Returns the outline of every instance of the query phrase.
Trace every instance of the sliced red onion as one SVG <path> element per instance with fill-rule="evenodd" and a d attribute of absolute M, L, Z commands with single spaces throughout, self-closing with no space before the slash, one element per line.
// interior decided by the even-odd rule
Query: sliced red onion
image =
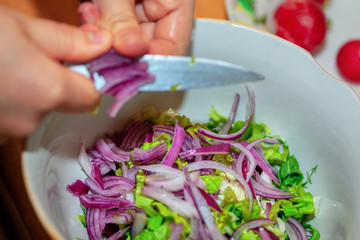
<path fill-rule="evenodd" d="M 165 154 L 168 149 L 166 144 L 162 143 L 151 148 L 144 150 L 145 149 L 136 148 L 133 150 L 132 155 L 132 161 L 136 161 L 134 162 L 141 161 L 150 161 L 161 157 Z"/>
<path fill-rule="evenodd" d="M 270 182 L 271 181 L 270 178 L 265 180 L 262 176 L 264 176 L 268 177 L 268 175 L 266 173 L 262 172 L 261 175 L 257 172 L 255 172 L 253 176 L 254 176 L 255 180 L 261 185 L 262 185 L 267 188 L 272 189 L 276 189 L 274 190 L 278 189 L 277 187 Z"/>
<path fill-rule="evenodd" d="M 184 225 L 182 224 L 171 223 L 170 225 L 171 229 L 171 233 L 169 239 L 167 240 L 180 240 L 182 235 L 182 232 L 184 228 Z"/>
<path fill-rule="evenodd" d="M 160 179 L 154 180 L 155 175 L 150 175 L 146 177 L 145 184 L 151 186 L 157 187 L 165 190 L 174 192 L 177 191 L 182 190 L 184 187 L 185 178 L 183 176 L 177 177 L 170 179 L 165 178 L 162 175 Z"/>
<path fill-rule="evenodd" d="M 74 196 L 79 197 L 80 195 L 87 194 L 89 190 L 89 187 L 84 183 L 80 180 L 76 180 L 75 182 L 70 185 L 68 185 L 66 186 L 66 190 L 73 194 Z"/>
<path fill-rule="evenodd" d="M 103 193 L 104 190 L 102 189 L 101 188 L 96 182 L 89 178 L 86 178 L 85 181 L 86 185 L 88 186 L 92 193 L 99 194 Z M 118 193 L 120 194 L 116 197 L 121 196 L 121 193 Z"/>
<path fill-rule="evenodd" d="M 307 240 L 308 238 L 306 232 L 306 231 L 302 225 L 299 221 L 292 217 L 289 217 L 285 223 L 286 225 L 286 230 L 290 239 L 291 240 Z"/>
<path fill-rule="evenodd" d="M 256 146 L 263 142 L 265 143 L 278 144 L 282 144 L 278 140 L 269 138 L 262 138 L 253 141 L 249 143 L 247 147 L 253 154 L 257 163 L 258 163 L 259 167 L 263 169 L 271 178 L 275 183 L 280 184 L 280 183 L 277 177 L 276 178 L 277 172 L 264 157 L 263 155 L 258 153 L 259 152 L 255 150 L 255 146 Z"/>
<path fill-rule="evenodd" d="M 208 204 L 206 200 L 199 190 L 192 181 L 189 174 L 188 169 L 184 169 L 184 173 L 192 195 L 196 204 L 196 207 L 209 232 L 213 239 L 221 240 L 221 239 L 225 240 L 226 239 L 224 235 L 221 232 L 216 224 L 213 216 L 208 206 Z M 195 162 L 198 163 L 200 162 Z"/>
<path fill-rule="evenodd" d="M 237 111 L 240 98 L 240 95 L 238 94 L 236 94 L 234 100 L 231 111 L 227 120 L 227 121 L 223 127 L 221 128 L 219 133 L 222 134 L 227 134 L 231 128 L 233 123 L 236 116 Z"/>
<path fill-rule="evenodd" d="M 162 164 L 170 166 L 172 166 L 177 158 L 182 147 L 184 141 L 185 135 L 185 131 L 184 129 L 179 122 L 176 122 L 175 126 L 175 130 L 173 140 L 170 148 L 165 156 L 162 161 Z"/>
<path fill-rule="evenodd" d="M 271 231 L 263 227 L 256 227 L 258 228 L 253 228 L 252 231 L 253 231 L 257 234 L 260 235 L 261 239 L 264 240 L 279 240 L 281 239 L 277 236 Z"/>
<path fill-rule="evenodd" d="M 228 143 L 242 152 L 247 158 L 249 160 L 250 164 L 247 176 L 245 177 L 244 175 L 244 177 L 247 183 L 249 181 L 254 171 L 256 166 L 256 162 L 254 157 L 252 153 L 242 144 L 244 143 L 234 142 L 230 142 Z M 242 156 L 240 153 L 239 158 Z"/>
<path fill-rule="evenodd" d="M 118 176 L 105 176 L 104 178 L 103 176 L 104 185 L 105 189 L 107 189 L 114 186 L 118 186 L 118 185 L 122 186 L 124 190 L 128 190 L 128 191 L 134 188 L 135 187 L 135 183 L 127 178 L 126 177 Z"/>
<path fill-rule="evenodd" d="M 145 136 L 152 131 L 152 125 L 151 123 L 147 121 L 143 122 L 138 121 L 127 125 L 126 129 L 124 131 L 124 136 L 122 136 L 122 138 L 117 140 L 121 143 L 119 147 L 119 149 L 127 151 L 132 150 L 137 147 L 139 147 L 143 144 L 145 140 Z"/>
<path fill-rule="evenodd" d="M 158 124 L 153 126 L 154 136 L 154 137 L 158 137 L 159 136 L 163 133 L 168 134 L 173 140 L 175 130 L 175 126 L 170 125 Z M 190 149 L 193 149 L 194 147 L 192 143 L 193 143 L 193 138 L 189 132 L 185 131 L 185 135 L 182 150 L 185 151 L 186 151 Z"/>
<path fill-rule="evenodd" d="M 127 224 L 131 223 L 134 219 L 134 214 L 127 212 L 122 212 L 120 213 L 110 214 L 106 214 L 106 216 L 102 219 L 106 224 L 110 223 L 115 224 Z"/>
<path fill-rule="evenodd" d="M 155 81 L 155 76 L 147 72 L 137 77 L 121 83 L 118 86 L 114 87 L 105 93 L 111 95 L 115 98 L 115 102 L 111 107 L 108 112 L 109 116 L 111 117 L 115 117 L 117 113 L 124 104 L 134 96 L 138 93 L 138 89 L 142 86 L 147 84 L 152 83 Z"/>
<path fill-rule="evenodd" d="M 128 172 L 129 170 L 124 162 L 122 162 L 121 165 L 122 175 L 123 177 L 128 179 L 129 181 L 133 182 L 135 181 L 131 181 L 128 177 Z"/>
<path fill-rule="evenodd" d="M 214 209 L 215 210 L 219 212 L 222 212 L 222 210 L 213 198 L 207 193 L 203 190 L 202 189 L 198 189 L 199 191 L 202 195 L 206 201 L 208 205 Z"/>
<path fill-rule="evenodd" d="M 191 134 L 192 138 L 193 139 L 192 144 L 194 148 L 194 149 L 201 148 L 202 146 L 200 140 L 197 136 L 196 134 Z M 201 161 L 203 159 L 202 156 L 197 156 L 196 154 L 195 159 L 195 161 Z M 190 158 L 185 158 L 188 160 L 190 160 Z"/>
<path fill-rule="evenodd" d="M 237 171 L 240 173 L 241 172 L 243 177 L 248 175 L 249 167 L 249 160 L 247 159 L 244 160 L 243 160 L 241 165 L 242 165 L 241 171 Z M 254 198 L 256 198 L 255 190 L 254 189 L 251 179 L 248 181 L 247 182 L 249 186 L 253 197 Z"/>
<path fill-rule="evenodd" d="M 194 219 L 190 219 L 190 225 L 191 229 L 189 234 L 188 237 L 189 240 L 194 240 L 198 239 L 198 220 Z"/>
<path fill-rule="evenodd" d="M 260 218 L 256 219 L 253 219 L 246 222 L 242 224 L 234 231 L 229 239 L 230 240 L 239 240 L 244 230 L 250 230 L 254 228 L 260 227 L 266 225 L 274 224 L 277 222 L 275 221 L 270 219 L 264 218 Z"/>
<path fill-rule="evenodd" d="M 91 78 L 95 79 L 97 74 L 102 76 L 105 82 L 104 86 L 101 87 L 100 92 L 114 97 L 115 101 L 108 112 L 110 117 L 114 117 L 123 105 L 131 98 L 137 94 L 139 89 L 141 86 L 155 81 L 155 76 L 147 72 L 148 64 L 145 62 L 139 62 L 138 59 L 127 58 L 120 55 L 113 50 L 87 64 L 88 69 L 91 73 Z"/>
<path fill-rule="evenodd" d="M 100 169 L 97 164 L 93 164 L 92 167 L 91 175 L 93 180 L 99 185 L 101 189 L 104 189 L 104 184 L 102 176 Z"/>
<path fill-rule="evenodd" d="M 85 146 L 84 142 L 81 142 L 80 155 L 79 153 L 78 162 L 79 164 L 85 173 L 88 177 L 92 178 L 91 173 L 92 169 L 92 165 L 89 159 L 85 149 Z"/>
<path fill-rule="evenodd" d="M 184 189 L 185 177 L 183 174 L 180 176 L 167 175 L 157 174 L 146 175 L 145 184 L 147 185 L 156 187 L 169 191 L 174 192 L 179 191 Z M 192 172 L 190 175 L 192 180 L 196 185 L 198 188 L 202 189 L 206 189 L 206 185 L 203 182 L 200 177 L 200 173 L 198 172 Z"/>
<path fill-rule="evenodd" d="M 100 92 L 104 93 L 108 91 L 112 88 L 130 79 L 138 77 L 141 74 L 146 71 L 148 67 L 148 63 L 146 62 L 142 62 L 139 61 L 120 66 L 113 66 L 115 67 L 107 68 L 102 70 L 98 70 L 98 74 L 102 76 L 105 79 L 106 83 L 100 90 Z"/>
<path fill-rule="evenodd" d="M 89 208 L 87 209 L 86 220 L 87 230 L 89 238 L 89 240 L 100 240 L 102 235 L 102 233 L 105 227 L 105 225 L 102 220 L 105 216 L 106 211 L 102 209 L 94 208 Z"/>
<path fill-rule="evenodd" d="M 147 223 L 147 215 L 144 213 L 138 212 L 140 213 L 135 213 L 135 218 L 133 223 L 131 227 L 131 239 L 133 239 L 146 227 Z"/>
<path fill-rule="evenodd" d="M 198 132 L 194 132 L 194 134 L 198 137 L 201 142 L 207 145 L 212 145 L 216 143 L 216 142 L 211 141 L 209 140 L 205 137 L 199 133 Z"/>
<path fill-rule="evenodd" d="M 154 133 L 150 132 L 146 134 L 145 137 L 144 142 L 148 142 L 149 143 L 153 141 L 153 134 Z"/>
<path fill-rule="evenodd" d="M 120 66 L 132 63 L 133 62 L 137 59 L 125 57 L 119 54 L 113 49 L 112 49 L 103 55 L 93 60 L 87 64 L 87 66 L 90 72 L 96 72 L 107 68 L 111 68 L 116 66 Z"/>
<path fill-rule="evenodd" d="M 203 169 L 217 169 L 227 173 L 231 175 L 241 184 L 245 191 L 249 200 L 250 210 L 252 210 L 253 202 L 253 198 L 250 187 L 249 186 L 243 177 L 238 173 L 229 167 L 221 163 L 209 160 L 206 160 L 202 161 L 190 163 L 183 168 L 187 168 L 189 172 L 192 171 Z"/>
<path fill-rule="evenodd" d="M 266 208 L 265 213 L 266 211 L 266 217 L 269 218 L 270 217 L 270 213 L 272 208 L 272 204 L 269 202 L 266 203 Z"/>
<path fill-rule="evenodd" d="M 180 157 L 184 157 L 201 155 L 214 154 L 226 154 L 230 153 L 230 145 L 226 143 L 224 144 L 220 144 L 208 146 L 200 147 L 202 148 L 193 149 L 183 152 L 179 153 Z"/>
<path fill-rule="evenodd" d="M 114 162 L 107 161 L 104 159 L 98 157 L 94 157 L 91 161 L 92 164 L 95 164 L 99 166 L 101 173 L 101 175 L 105 175 L 110 172 L 110 171 L 115 169 L 116 171 L 116 166 Z"/>
<path fill-rule="evenodd" d="M 248 115 L 248 117 L 243 127 L 238 131 L 234 133 L 230 134 L 218 134 L 203 128 L 199 127 L 198 130 L 199 133 L 205 136 L 216 140 L 227 141 L 233 141 L 238 139 L 244 134 L 248 127 L 253 117 L 255 109 L 255 98 L 254 93 L 250 86 L 248 84 L 247 87 L 250 96 L 251 106 L 250 111 Z"/>
<path fill-rule="evenodd" d="M 263 228 L 263 232 L 264 231 L 267 233 L 271 240 L 280 240 L 280 239 L 276 234 L 269 230 L 265 228 Z"/>
<path fill-rule="evenodd" d="M 85 182 L 89 187 L 93 193 L 99 194 L 106 197 L 120 197 L 124 192 L 129 191 L 133 189 L 135 185 L 135 183 L 124 177 L 116 176 L 106 176 L 103 178 L 104 184 L 104 189 L 102 189 L 90 179 L 85 179 Z"/>
<path fill-rule="evenodd" d="M 183 172 L 177 169 L 166 165 L 160 164 L 152 164 L 150 165 L 138 166 L 138 168 L 143 170 L 155 173 L 167 175 L 174 176 L 182 176 L 183 174 Z"/>
<path fill-rule="evenodd" d="M 164 204 L 174 211 L 180 215 L 184 217 L 191 218 L 196 218 L 197 216 L 196 209 L 192 205 L 185 201 L 178 198 L 172 193 L 156 187 L 150 186 L 146 186 L 141 189 L 141 192 L 145 195 L 154 199 Z"/>
<path fill-rule="evenodd" d="M 265 197 L 271 199 L 286 199 L 293 198 L 294 196 L 294 195 L 284 190 L 279 189 L 275 188 L 270 188 L 255 181 L 253 181 L 253 185 L 255 192 L 258 196 Z"/>
<path fill-rule="evenodd" d="M 108 209 L 119 207 L 129 207 L 134 205 L 133 203 L 125 199 L 119 198 L 114 198 L 102 196 L 94 194 L 84 194 L 79 197 L 80 202 L 82 206 L 91 208 L 95 208 Z"/>
<path fill-rule="evenodd" d="M 129 226 L 127 227 L 126 227 L 122 229 L 121 229 L 117 232 L 115 233 L 111 236 L 106 239 L 109 240 L 117 240 L 122 238 L 130 228 L 130 226 Z"/>
<path fill-rule="evenodd" d="M 108 142 L 107 142 L 103 139 L 102 139 L 97 142 L 96 142 L 95 146 L 96 148 L 103 158 L 109 161 L 114 162 L 119 162 L 128 161 L 130 157 L 131 153 L 123 151 L 117 148 L 114 143 L 109 143 L 110 139 L 107 139 Z"/>
<path fill-rule="evenodd" d="M 135 182 L 136 180 L 136 175 L 139 169 L 138 166 L 133 166 L 135 167 L 130 168 L 127 174 L 127 177 L 130 181 Z"/>

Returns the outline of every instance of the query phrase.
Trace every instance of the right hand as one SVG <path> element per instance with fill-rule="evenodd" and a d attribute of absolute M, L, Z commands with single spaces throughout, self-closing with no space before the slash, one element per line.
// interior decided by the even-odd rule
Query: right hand
<path fill-rule="evenodd" d="M 100 97 L 92 82 L 84 76 L 73 72 L 60 64 L 61 61 L 76 62 L 88 61 L 108 51 L 112 45 L 111 35 L 105 31 L 101 31 L 93 27 L 81 29 L 68 25 L 62 24 L 47 20 L 29 18 L 4 7 L 0 7 L 0 99 L 0 137 L 12 136 L 17 137 L 23 137 L 34 131 L 45 115 L 51 111 L 56 111 L 77 113 L 92 110 L 98 103 Z"/>

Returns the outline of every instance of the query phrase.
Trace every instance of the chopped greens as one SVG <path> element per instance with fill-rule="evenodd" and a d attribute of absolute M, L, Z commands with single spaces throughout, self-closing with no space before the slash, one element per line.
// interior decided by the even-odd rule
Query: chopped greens
<path fill-rule="evenodd" d="M 78 218 L 87 229 L 90 239 L 113 238 L 144 240 L 157 239 L 197 239 L 212 236 L 217 239 L 230 239 L 257 240 L 264 231 L 273 239 L 288 239 L 287 224 L 302 234 L 307 234 L 310 239 L 317 240 L 320 236 L 319 231 L 308 222 L 315 216 L 314 196 L 305 189 L 307 183 L 312 183 L 311 178 L 317 169 L 317 165 L 308 173 L 306 183 L 296 157 L 290 154 L 289 146 L 278 136 L 272 134 L 270 127 L 262 123 L 254 122 L 251 117 L 243 121 L 235 121 L 231 122 L 214 108 L 209 111 L 210 120 L 206 123 L 194 123 L 187 117 L 171 109 L 160 114 L 141 113 L 132 119 L 122 132 L 115 133 L 99 141 L 86 153 L 84 148 L 79 158 L 79 162 L 87 176 L 84 181 L 91 192 L 81 193 L 79 197 L 83 214 Z M 75 183 L 68 190 L 77 191 Z M 252 104 L 255 98 L 250 94 Z M 252 111 L 247 116 L 254 116 Z"/>

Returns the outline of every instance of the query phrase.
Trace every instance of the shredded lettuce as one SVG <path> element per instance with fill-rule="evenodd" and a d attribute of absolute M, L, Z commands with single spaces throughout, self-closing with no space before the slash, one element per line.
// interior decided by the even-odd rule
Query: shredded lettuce
<path fill-rule="evenodd" d="M 227 187 L 224 191 L 224 198 L 220 205 L 223 211 L 221 212 L 214 212 L 214 218 L 217 225 L 222 233 L 230 236 L 235 229 L 245 222 L 252 219 L 261 218 L 261 208 L 255 201 L 251 212 L 249 206 L 249 201 L 246 199 L 238 201 L 236 195 L 231 187 Z"/>
<path fill-rule="evenodd" d="M 261 240 L 261 237 L 253 232 L 254 231 L 249 230 L 245 230 L 241 235 L 239 239 L 240 240 Z"/>
<path fill-rule="evenodd" d="M 183 225 L 184 227 L 182 234 L 184 236 L 189 233 L 191 229 L 189 224 L 186 219 L 170 209 L 162 203 L 158 202 L 151 198 L 145 196 L 141 193 L 141 189 L 144 185 L 145 175 L 140 169 L 136 176 L 135 201 L 136 206 L 143 209 L 149 217 L 146 228 L 137 236 L 136 240 L 159 239 L 168 239 L 171 231 L 169 224 L 170 222 L 174 222 Z"/>
<path fill-rule="evenodd" d="M 206 186 L 206 191 L 209 193 L 216 193 L 218 190 L 220 185 L 223 180 L 223 177 L 221 176 L 207 175 L 203 175 L 199 177 L 202 179 Z"/>
<path fill-rule="evenodd" d="M 304 178 L 303 174 L 300 170 L 298 162 L 296 158 L 292 155 L 287 160 L 283 162 L 279 171 L 278 174 L 279 179 L 280 183 L 280 188 L 286 190 L 290 187 L 301 183 Z"/>

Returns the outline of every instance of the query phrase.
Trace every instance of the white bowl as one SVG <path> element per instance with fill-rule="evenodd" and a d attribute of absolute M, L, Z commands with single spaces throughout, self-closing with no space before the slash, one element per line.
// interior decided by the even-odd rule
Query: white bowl
<path fill-rule="evenodd" d="M 312 222 L 320 231 L 323 239 L 355 239 L 360 232 L 360 206 L 358 202 L 360 195 L 358 189 L 360 181 L 357 175 L 360 168 L 360 148 L 358 142 L 360 134 L 360 101 L 353 89 L 332 77 L 319 67 L 309 53 L 294 45 L 275 36 L 250 28 L 225 21 L 197 20 L 195 25 L 190 54 L 199 57 L 204 57 L 224 60 L 242 65 L 264 75 L 266 80 L 252 84 L 256 97 L 255 121 L 268 124 L 274 132 L 286 139 L 292 153 L 297 157 L 303 172 L 309 171 L 317 164 L 317 171 L 312 180 L 309 190 L 322 198 L 319 216 Z M 170 93 L 141 93 L 127 103 L 115 119 L 110 119 L 106 112 L 112 100 L 104 97 L 99 115 L 95 118 L 87 114 L 79 115 L 71 115 L 53 114 L 44 122 L 37 132 L 29 137 L 23 157 L 23 173 L 30 198 L 42 223 L 53 239 L 64 239 L 87 238 L 86 232 L 78 220 L 76 215 L 81 214 L 78 200 L 65 190 L 65 186 L 79 178 L 83 179 L 84 175 L 76 161 L 79 150 L 80 139 L 84 139 L 88 147 L 104 134 L 119 129 L 128 116 L 140 110 L 149 103 L 153 103 L 161 110 L 174 108 L 194 120 L 203 122 L 207 120 L 208 109 L 214 106 L 224 115 L 228 114 L 235 93 L 239 92 L 243 99 L 248 98 L 243 85 L 219 88 Z M 244 119 L 245 100 L 241 100 L 238 119 Z"/>

